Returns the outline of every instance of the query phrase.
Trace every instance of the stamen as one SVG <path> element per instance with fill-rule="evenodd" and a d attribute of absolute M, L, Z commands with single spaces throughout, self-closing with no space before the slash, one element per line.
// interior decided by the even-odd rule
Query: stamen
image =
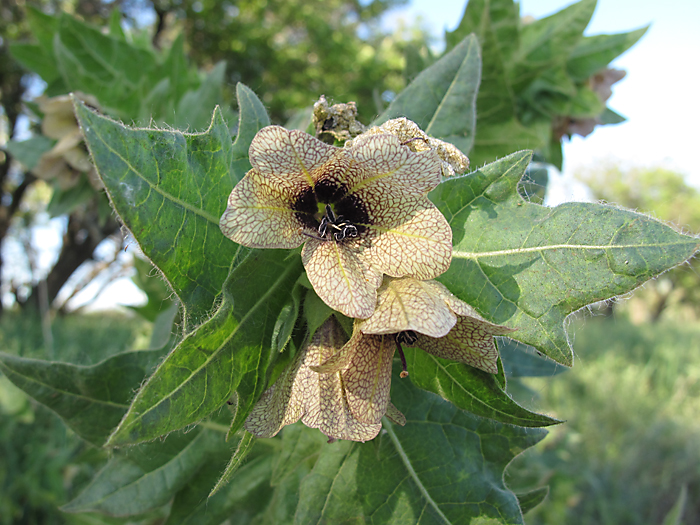
<path fill-rule="evenodd" d="M 407 144 L 416 140 L 422 140 L 429 144 L 429 141 L 426 139 L 422 137 L 415 137 L 402 142 L 401 141 L 401 145 L 407 145 Z"/>
<path fill-rule="evenodd" d="M 397 344 L 399 355 L 402 365 L 402 371 L 400 374 L 400 378 L 404 379 L 402 378 L 408 377 L 409 374 L 407 370 L 407 364 L 405 356 L 403 352 L 401 344 L 397 342 Z"/>

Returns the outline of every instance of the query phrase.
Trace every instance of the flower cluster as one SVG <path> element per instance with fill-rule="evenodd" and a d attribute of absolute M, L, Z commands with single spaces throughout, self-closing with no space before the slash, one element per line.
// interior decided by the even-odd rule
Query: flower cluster
<path fill-rule="evenodd" d="M 317 295 L 332 309 L 354 319 L 353 335 L 349 339 L 333 315 L 307 341 L 273 385 L 265 392 L 248 417 L 245 428 L 256 436 L 272 437 L 285 425 L 300 420 L 309 427 L 318 428 L 332 439 L 368 440 L 378 435 L 383 415 L 401 424 L 406 420 L 389 401 L 392 363 L 397 350 L 403 364 L 402 378 L 408 374 L 403 346 L 415 346 L 438 357 L 459 361 L 496 374 L 498 355 L 492 336 L 507 334 L 511 329 L 489 323 L 434 279 L 449 268 L 452 251 L 452 233 L 448 222 L 426 196 L 446 177 L 465 170 L 469 160 L 453 146 L 426 136 L 412 121 L 397 118 L 348 140 L 343 148 L 328 145 L 304 133 L 272 125 L 259 131 L 251 143 L 249 157 L 252 168 L 233 190 L 220 223 L 222 232 L 233 241 L 249 247 L 293 249 L 303 245 L 301 256 L 309 281 Z"/>

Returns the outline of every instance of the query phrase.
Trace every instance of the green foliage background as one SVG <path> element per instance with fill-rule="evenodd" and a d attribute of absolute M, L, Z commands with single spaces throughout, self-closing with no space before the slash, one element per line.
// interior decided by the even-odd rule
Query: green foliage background
<path fill-rule="evenodd" d="M 523 523 L 523 515 L 546 497 L 546 476 L 534 477 L 540 467 L 525 468 L 512 485 L 523 489 L 516 495 L 504 481 L 504 469 L 518 454 L 540 442 L 556 419 L 533 411 L 516 391 L 527 392 L 515 376 L 551 376 L 574 361 L 565 325 L 567 316 L 586 305 L 624 293 L 690 258 L 698 248 L 698 240 L 644 215 L 607 205 L 572 203 L 549 209 L 523 198 L 532 152 L 516 151 L 526 144 L 555 165 L 560 163 L 561 119 L 615 119 L 589 86 L 590 77 L 637 40 L 644 30 L 622 35 L 582 36 L 596 3 L 584 0 L 546 19 L 524 25 L 512 1 L 470 1 L 459 29 L 448 36 L 449 51 L 438 58 L 407 45 L 382 54 L 382 47 L 351 37 L 358 27 L 325 18 L 345 3 L 314 11 L 312 3 L 280 4 L 260 30 L 282 35 L 267 60 L 253 52 L 270 33 L 242 32 L 221 49 L 222 31 L 261 16 L 262 3 L 242 3 L 236 18 L 215 6 L 200 11 L 217 21 L 207 38 L 199 37 L 205 15 L 186 2 L 184 25 L 194 55 L 213 61 L 231 55 L 245 57 L 228 69 L 221 62 L 204 74 L 187 65 L 181 36 L 162 52 L 124 32 L 114 16 L 107 34 L 63 14 L 54 17 L 30 10 L 29 23 L 38 42 L 12 44 L 13 56 L 46 79 L 51 95 L 77 89 L 98 96 L 101 113 L 75 100 L 76 115 L 113 209 L 167 282 L 176 302 L 163 301 L 163 290 L 153 287 L 148 294 L 164 308 L 144 312 L 155 321 L 152 340 L 133 351 L 106 353 L 88 365 L 40 360 L 19 351 L 0 353 L 0 370 L 6 378 L 59 415 L 73 432 L 91 444 L 112 449 L 98 472 L 64 508 L 75 520 L 155 520 L 167 515 L 167 523 L 219 523 L 232 516 L 240 523 L 301 523 L 346 520 L 406 523 Z M 455 260 L 440 280 L 488 319 L 514 328 L 514 344 L 503 339 L 499 373 L 492 375 L 413 350 L 407 353 L 411 380 L 393 381 L 392 400 L 409 419 L 405 428 L 384 421 L 384 432 L 373 442 L 325 444 L 319 433 L 295 424 L 273 439 L 256 441 L 239 429 L 251 408 L 318 321 L 297 252 L 246 250 L 222 237 L 217 225 L 229 192 L 248 170 L 247 148 L 258 129 L 314 101 L 321 82 L 341 95 L 356 88 L 362 111 L 378 114 L 377 123 L 399 115 L 412 118 L 431 135 L 453 143 L 470 154 L 475 171 L 443 182 L 430 196 L 452 225 Z M 225 102 L 224 83 L 231 75 L 257 79 L 262 98 L 241 82 L 236 87 L 237 115 L 225 105 L 211 113 L 216 102 Z M 12 142 L 9 153 L 32 161 L 29 145 Z M 377 2 L 354 11 L 359 20 L 389 5 Z M 346 74 L 334 74 L 343 52 L 352 66 Z M 301 81 L 297 74 L 314 76 L 305 91 L 291 89 Z M 112 119 L 147 124 L 150 118 L 161 126 L 132 127 Z M 294 65 L 304 58 L 314 66 L 302 73 Z M 256 66 L 280 63 L 255 78 Z M 390 105 L 384 109 L 381 94 L 392 90 Z M 414 69 L 401 67 L 399 50 Z M 178 129 L 205 129 L 202 133 L 184 133 Z M 306 45 L 287 45 L 300 37 Z M 555 506 L 557 517 L 569 514 Z"/>

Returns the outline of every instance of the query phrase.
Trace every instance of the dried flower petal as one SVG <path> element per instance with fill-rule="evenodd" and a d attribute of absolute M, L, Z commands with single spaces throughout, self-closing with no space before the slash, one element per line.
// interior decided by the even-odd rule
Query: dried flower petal
<path fill-rule="evenodd" d="M 245 423 L 246 430 L 259 437 L 273 437 L 285 425 L 293 423 L 299 420 L 311 428 L 317 428 L 332 439 L 344 439 L 356 441 L 366 441 L 374 438 L 379 432 L 381 428 L 379 421 L 368 423 L 360 420 L 354 415 L 346 389 L 346 382 L 338 371 L 326 374 L 313 371 L 318 365 L 338 353 L 338 349 L 347 339 L 343 330 L 335 318 L 331 317 L 318 330 L 309 344 L 305 345 L 275 383 L 263 395 L 251 412 Z M 406 418 L 394 407 L 391 412 L 392 418 L 400 423 Z"/>

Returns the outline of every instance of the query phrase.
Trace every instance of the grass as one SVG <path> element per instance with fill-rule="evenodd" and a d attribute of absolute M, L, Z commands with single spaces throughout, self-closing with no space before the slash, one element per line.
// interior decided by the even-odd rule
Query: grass
<path fill-rule="evenodd" d="M 689 492 L 681 521 L 686 524 L 700 523 L 700 324 L 678 324 L 671 321 L 635 326 L 623 317 L 615 319 L 595 318 L 574 324 L 576 363 L 572 370 L 551 378 L 529 378 L 514 386 L 513 393 L 522 404 L 568 421 L 553 430 L 544 441 L 518 458 L 509 468 L 507 482 L 517 491 L 544 485 L 551 487 L 548 499 L 525 517 L 528 524 L 589 524 L 594 525 L 661 524 L 686 485 Z"/>

